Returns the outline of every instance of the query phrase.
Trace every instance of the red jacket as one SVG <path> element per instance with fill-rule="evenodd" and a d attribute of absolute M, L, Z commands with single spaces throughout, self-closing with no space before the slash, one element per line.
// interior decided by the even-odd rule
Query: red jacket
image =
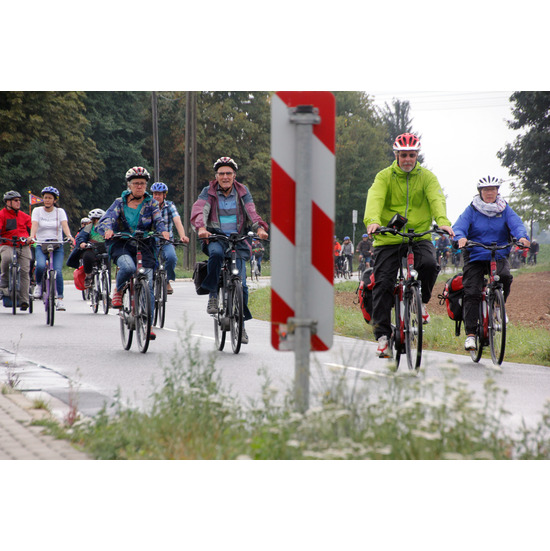
<path fill-rule="evenodd" d="M 20 210 L 18 212 L 11 209 L 3 208 L 0 212 L 0 236 L 7 239 L 11 239 L 13 236 L 20 237 L 29 237 L 32 223 L 31 216 Z M 8 243 L 0 241 L 0 245 L 4 245 Z"/>

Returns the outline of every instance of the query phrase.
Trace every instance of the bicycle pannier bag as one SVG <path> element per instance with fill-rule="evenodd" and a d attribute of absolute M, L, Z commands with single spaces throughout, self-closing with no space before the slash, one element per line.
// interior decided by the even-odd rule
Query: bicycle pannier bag
<path fill-rule="evenodd" d="M 73 275 L 74 283 L 77 290 L 83 291 L 85 288 L 85 277 L 84 266 L 80 266 L 78 269 L 74 270 Z"/>
<path fill-rule="evenodd" d="M 194 267 L 193 279 L 195 286 L 196 292 L 198 295 L 202 295 L 209 294 L 209 291 L 201 287 L 202 283 L 205 279 L 207 275 L 207 261 L 202 261 L 196 263 Z"/>
<path fill-rule="evenodd" d="M 438 296 L 441 304 L 445 303 L 449 318 L 455 321 L 463 321 L 463 298 L 464 292 L 462 279 L 464 274 L 459 273 L 446 281 L 444 288 L 443 293 Z"/>
<path fill-rule="evenodd" d="M 363 273 L 362 278 L 358 290 L 359 302 L 365 322 L 370 324 L 372 317 L 372 290 L 374 286 L 374 277 L 373 268 L 367 268 Z"/>

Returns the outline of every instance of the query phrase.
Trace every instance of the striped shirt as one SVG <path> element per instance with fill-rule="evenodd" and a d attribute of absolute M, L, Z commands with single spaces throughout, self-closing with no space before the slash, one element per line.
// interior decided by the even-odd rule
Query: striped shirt
<path fill-rule="evenodd" d="M 161 215 L 165 225 L 166 229 L 169 233 L 172 240 L 173 238 L 173 218 L 180 216 L 173 202 L 165 199 L 161 211 Z"/>
<path fill-rule="evenodd" d="M 230 194 L 226 197 L 221 191 L 217 190 L 218 202 L 218 208 L 220 227 L 223 232 L 227 235 L 238 232 L 237 225 L 237 193 L 235 187 L 233 187 Z"/>

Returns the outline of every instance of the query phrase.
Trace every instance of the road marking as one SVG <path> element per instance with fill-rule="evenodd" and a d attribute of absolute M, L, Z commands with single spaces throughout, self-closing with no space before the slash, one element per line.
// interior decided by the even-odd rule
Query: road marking
<path fill-rule="evenodd" d="M 356 371 L 371 375 L 387 378 L 388 376 L 387 374 L 364 369 L 351 366 L 347 366 L 342 364 L 330 363 L 326 363 L 323 365 L 326 365 L 330 367 L 335 367 L 340 369 L 347 370 Z"/>

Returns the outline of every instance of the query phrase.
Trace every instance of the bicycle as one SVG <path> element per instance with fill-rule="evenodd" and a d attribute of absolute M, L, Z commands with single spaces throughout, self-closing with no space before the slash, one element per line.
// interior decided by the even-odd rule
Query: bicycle
<path fill-rule="evenodd" d="M 72 241 L 69 237 L 63 241 L 48 240 L 39 244 L 42 248 L 43 252 L 47 253 L 46 264 L 42 278 L 42 299 L 44 303 L 46 315 L 46 324 L 50 326 L 54 325 L 56 306 L 55 302 L 57 294 L 56 288 L 57 272 L 54 268 L 54 261 L 53 257 L 54 251 L 65 243 Z"/>
<path fill-rule="evenodd" d="M 141 231 L 137 231 L 133 234 L 123 232 L 115 233 L 111 239 L 125 239 L 136 245 L 136 270 L 128 282 L 119 290 L 122 295 L 122 306 L 119 311 L 121 339 L 124 350 L 129 350 L 132 344 L 134 330 L 136 334 L 138 347 L 140 353 L 146 353 L 149 347 L 152 317 L 152 310 L 150 289 L 148 279 L 142 264 L 142 256 L 141 247 L 154 235 L 147 235 Z"/>
<path fill-rule="evenodd" d="M 489 346 L 492 360 L 495 365 L 501 365 L 504 358 L 506 343 L 506 313 L 503 286 L 497 273 L 496 251 L 506 249 L 514 244 L 521 248 L 526 248 L 513 238 L 510 243 L 503 245 L 498 245 L 494 242 L 488 245 L 468 240 L 464 248 L 481 247 L 491 252 L 489 279 L 484 278 L 479 309 L 478 323 L 475 334 L 476 350 L 470 350 L 470 356 L 475 363 L 479 362 L 482 356 L 484 347 Z"/>
<path fill-rule="evenodd" d="M 251 260 L 251 278 L 254 282 L 254 279 L 257 283 L 259 280 L 259 273 L 258 263 L 255 255 L 252 255 Z"/>
<path fill-rule="evenodd" d="M 409 369 L 418 371 L 421 365 L 422 351 L 423 329 L 421 283 L 417 278 L 418 274 L 414 267 L 414 258 L 413 245 L 414 239 L 434 232 L 442 235 L 447 233 L 434 224 L 433 229 L 418 234 L 412 228 L 407 232 L 402 232 L 393 226 L 379 228 L 373 232 L 382 234 L 389 233 L 400 236 L 407 240 L 406 275 L 404 273 L 403 262 L 399 263 L 398 274 L 394 288 L 394 324 L 392 324 L 392 333 L 389 346 L 395 350 L 396 370 L 399 366 L 400 358 L 402 354 L 406 355 Z M 406 219 L 402 226 L 406 223 Z"/>
<path fill-rule="evenodd" d="M 216 348 L 221 352 L 225 346 L 226 332 L 230 330 L 232 349 L 235 354 L 240 352 L 244 322 L 244 302 L 242 282 L 237 265 L 237 244 L 247 239 L 257 237 L 250 231 L 247 235 L 241 236 L 233 232 L 229 237 L 223 234 L 212 234 L 207 239 L 213 241 L 218 240 L 227 244 L 226 254 L 221 268 L 218 286 L 218 310 L 217 314 L 211 314 L 214 319 L 214 331 Z"/>
<path fill-rule="evenodd" d="M 16 311 L 18 304 L 18 295 L 21 287 L 20 276 L 20 268 L 19 257 L 21 253 L 21 244 L 27 242 L 27 238 L 14 236 L 10 239 L 6 238 L 0 238 L 0 240 L 7 243 L 11 243 L 12 251 L 12 259 L 9 267 L 8 278 L 8 285 L 9 297 L 11 304 L 12 314 L 16 316 Z M 29 297 L 29 313 L 32 313 L 31 301 Z"/>
<path fill-rule="evenodd" d="M 159 255 L 159 265 L 155 270 L 153 282 L 154 306 L 153 325 L 157 326 L 157 321 L 159 322 L 158 327 L 162 328 L 164 327 L 166 307 L 167 297 L 167 290 L 168 280 L 165 265 L 165 259 L 163 249 L 161 245 Z M 180 243 L 164 239 L 161 235 L 156 235 L 157 238 L 167 243 L 173 244 L 174 246 L 185 245 L 185 243 Z"/>
<path fill-rule="evenodd" d="M 109 256 L 107 252 L 96 253 L 97 262 L 94 265 L 92 271 L 92 284 L 85 290 L 87 298 L 90 300 L 90 305 L 94 314 L 98 312 L 100 302 L 105 315 L 109 313 L 111 280 L 108 259 Z M 89 242 L 85 248 L 92 248 L 97 249 L 97 246 Z"/>
<path fill-rule="evenodd" d="M 358 267 L 358 280 L 361 281 L 364 272 L 367 268 L 365 258 L 361 256 L 360 261 Z"/>
<path fill-rule="evenodd" d="M 344 279 L 351 279 L 352 271 L 351 273 L 350 262 L 347 256 L 343 256 L 342 267 L 342 275 Z"/>

